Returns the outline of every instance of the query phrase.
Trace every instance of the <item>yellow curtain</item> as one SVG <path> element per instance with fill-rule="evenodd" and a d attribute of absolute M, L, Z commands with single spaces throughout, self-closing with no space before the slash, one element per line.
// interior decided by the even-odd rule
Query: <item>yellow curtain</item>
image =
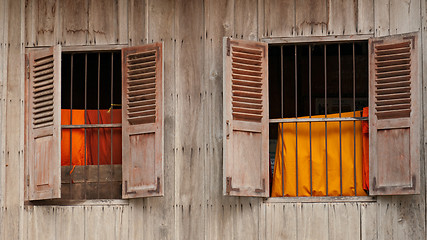
<path fill-rule="evenodd" d="M 298 196 L 310 196 L 310 138 L 309 123 L 298 123 L 296 128 L 296 123 L 279 124 L 272 190 L 272 197 L 278 197 L 282 196 L 282 169 L 284 172 L 284 196 L 296 196 L 296 184 L 298 175 Z M 313 196 L 326 196 L 326 176 L 328 176 L 328 196 L 340 196 L 340 137 L 339 122 L 327 122 L 327 137 L 325 137 L 325 122 L 312 122 L 311 128 L 312 182 Z M 360 121 L 350 121 L 346 122 L 341 122 L 342 190 L 342 196 L 355 196 L 354 175 L 354 152 L 356 155 L 356 181 L 357 195 L 360 196 L 366 195 L 362 187 L 362 125 Z M 353 112 L 342 113 L 340 117 L 354 117 Z M 329 114 L 327 118 L 338 118 L 339 114 Z M 360 117 L 362 112 L 358 111 L 355 117 Z M 320 115 L 311 118 L 322 118 L 326 116 Z M 283 169 L 282 167 L 282 155 L 284 164 Z M 327 160 L 326 157 L 326 144 L 327 146 Z M 326 169 L 326 159 L 327 161 L 327 172 Z M 298 170 L 296 170 L 297 164 L 298 161 Z M 354 139 L 356 144 L 354 149 Z M 296 141 L 298 145 L 296 149 Z"/>

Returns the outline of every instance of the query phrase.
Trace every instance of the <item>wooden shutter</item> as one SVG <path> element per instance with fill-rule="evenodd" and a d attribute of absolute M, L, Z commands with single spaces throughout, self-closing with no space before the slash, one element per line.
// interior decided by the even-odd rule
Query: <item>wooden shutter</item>
<path fill-rule="evenodd" d="M 421 87 L 418 69 L 418 34 L 407 34 L 373 39 L 369 40 L 370 60 L 370 111 L 369 116 L 370 138 L 370 195 L 415 194 L 420 194 L 420 155 L 421 141 L 420 134 L 421 130 L 420 119 Z"/>
<path fill-rule="evenodd" d="M 163 75 L 164 64 L 163 55 L 163 43 L 148 44 L 148 45 L 125 48 L 122 51 L 123 70 L 122 71 L 123 79 L 122 86 L 122 101 L 123 105 L 122 118 L 123 173 L 123 198 L 131 198 L 155 196 L 163 196 L 163 148 L 164 144 L 163 135 L 164 118 L 163 117 Z"/>
<path fill-rule="evenodd" d="M 224 138 L 223 143 L 223 168 L 223 195 L 238 196 L 246 196 L 267 197 L 269 193 L 268 169 L 269 163 L 268 140 L 268 73 L 267 69 L 268 45 L 264 43 L 224 38 L 224 48 L 223 95 L 223 134 Z"/>
<path fill-rule="evenodd" d="M 34 51 L 29 54 L 29 77 L 28 106 L 29 141 L 28 146 L 28 176 L 27 183 L 29 190 L 29 200 L 38 200 L 45 199 L 60 198 L 61 179 L 60 172 L 61 148 L 61 49 L 60 45 L 49 49 Z"/>

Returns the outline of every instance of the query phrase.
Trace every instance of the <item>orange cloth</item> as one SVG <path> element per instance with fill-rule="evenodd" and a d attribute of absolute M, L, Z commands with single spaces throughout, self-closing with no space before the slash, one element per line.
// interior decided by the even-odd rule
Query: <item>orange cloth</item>
<path fill-rule="evenodd" d="M 309 123 L 298 123 L 297 127 L 298 145 L 298 151 L 296 152 L 296 130 L 295 123 L 286 123 L 283 128 L 284 186 L 284 196 L 296 196 L 296 153 L 298 154 L 298 196 L 310 196 L 310 138 Z M 366 195 L 362 187 L 362 125 L 360 121 L 355 122 L 355 131 L 356 135 L 354 135 L 354 122 L 341 122 L 342 169 L 342 188 L 344 196 L 354 196 L 354 150 L 356 151 L 356 176 L 357 196 Z M 326 165 L 325 122 L 314 122 L 311 124 L 312 174 L 312 182 L 313 196 L 326 196 Z M 328 122 L 327 127 L 328 195 L 331 196 L 340 196 L 340 141 L 339 122 Z M 274 173 L 272 189 L 272 197 L 278 197 L 282 196 L 282 124 L 279 124 L 278 139 L 276 150 Z M 353 112 L 342 113 L 340 117 L 353 117 Z M 339 116 L 338 114 L 330 114 L 328 118 L 335 118 Z M 318 115 L 311 118 L 323 118 L 325 115 Z M 361 112 L 356 112 L 356 117 L 360 117 Z M 356 148 L 354 149 L 354 138 L 356 141 Z"/>
<path fill-rule="evenodd" d="M 71 158 L 72 158 L 71 165 L 85 165 L 85 151 L 86 153 L 86 165 L 98 165 L 98 129 L 86 129 L 86 150 L 85 147 L 85 142 L 84 129 L 72 129 L 72 134 L 70 134 L 70 129 L 62 129 L 61 150 L 61 166 L 70 166 L 70 135 L 72 135 L 71 141 L 72 145 Z M 99 148 L 100 154 L 99 163 L 100 165 L 113 163 L 114 164 L 121 164 L 121 156 L 122 152 L 121 143 L 121 129 L 117 128 L 113 128 L 113 142 L 111 145 L 111 128 L 100 128 L 99 133 Z M 113 123 L 121 123 L 121 109 L 115 109 L 113 110 L 100 110 L 100 124 L 105 123 L 103 124 L 111 123 L 111 114 L 113 114 Z M 84 124 L 84 110 L 72 110 L 72 125 L 79 125 Z M 98 122 L 97 110 L 87 110 L 87 124 L 97 124 Z M 70 125 L 70 117 L 71 111 L 68 109 L 61 109 L 61 125 Z M 113 157 L 111 160 L 111 146 L 113 146 Z"/>
<path fill-rule="evenodd" d="M 363 121 L 362 123 L 363 139 L 362 137 L 363 147 L 363 157 L 362 162 L 363 170 L 362 174 L 363 182 L 363 188 L 365 191 L 369 191 L 369 122 L 367 121 Z M 364 117 L 368 117 L 369 115 L 369 109 L 370 108 L 367 107 L 363 108 L 363 112 L 362 116 Z"/>

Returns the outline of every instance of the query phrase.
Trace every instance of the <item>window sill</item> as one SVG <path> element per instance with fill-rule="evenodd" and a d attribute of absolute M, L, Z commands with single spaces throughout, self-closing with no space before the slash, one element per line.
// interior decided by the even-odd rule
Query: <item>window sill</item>
<path fill-rule="evenodd" d="M 27 201 L 26 200 L 25 205 L 30 206 L 53 205 L 51 206 L 101 206 L 110 205 L 108 206 L 115 205 L 129 205 L 129 200 L 119 199 L 106 199 L 84 200 L 69 200 L 59 199 L 55 199 L 53 200 L 47 200 L 31 201 Z"/>
<path fill-rule="evenodd" d="M 376 202 L 376 197 L 364 196 L 356 196 L 350 197 L 344 196 L 346 197 L 274 197 L 266 198 L 263 203 L 337 203 L 358 202 Z"/>

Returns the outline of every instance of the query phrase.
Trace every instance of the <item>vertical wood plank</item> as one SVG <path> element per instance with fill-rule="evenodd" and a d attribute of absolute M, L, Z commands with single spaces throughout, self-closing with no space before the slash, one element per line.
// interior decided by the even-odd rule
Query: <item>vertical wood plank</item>
<path fill-rule="evenodd" d="M 135 13 L 137 18 L 142 21 L 144 25 L 140 25 L 136 22 L 132 29 L 138 29 L 134 35 L 136 39 L 141 42 L 147 43 L 163 41 L 164 45 L 164 64 L 165 68 L 164 77 L 164 175 L 164 196 L 160 198 L 153 198 L 145 199 L 143 206 L 144 231 L 142 235 L 144 239 L 172 239 L 176 238 L 175 227 L 175 174 L 175 128 L 176 110 L 175 65 L 176 60 L 175 53 L 175 12 L 175 0 L 156 1 L 158 0 L 148 0 L 137 3 L 139 7 L 145 11 L 144 13 Z"/>
<path fill-rule="evenodd" d="M 357 11 L 358 9 L 357 1 L 333 0 L 328 0 L 328 35 L 348 35 L 357 33 L 358 13 Z"/>
<path fill-rule="evenodd" d="M 298 235 L 297 230 L 297 208 L 295 203 L 285 203 L 281 204 L 266 204 L 267 211 L 266 220 L 267 235 L 266 239 L 283 239 L 296 240 Z"/>
<path fill-rule="evenodd" d="M 331 203 L 329 207 L 329 234 L 330 239 L 334 239 L 338 240 L 342 239 L 355 240 L 360 240 L 360 233 L 361 229 L 360 224 L 360 211 L 359 204 L 355 203 Z"/>
<path fill-rule="evenodd" d="M 328 211 L 329 205 L 326 203 L 297 203 L 297 231 L 298 237 L 296 238 L 300 240 L 307 239 L 329 239 L 329 230 Z"/>
<path fill-rule="evenodd" d="M 239 39 L 243 39 L 257 41 L 259 37 L 258 32 L 258 27 L 257 0 L 234 0 L 234 22 L 235 38 Z M 262 35 L 262 33 L 259 34 Z"/>
<path fill-rule="evenodd" d="M 84 228 L 85 226 L 85 239 L 90 240 L 96 240 L 100 239 L 107 240 L 115 240 L 115 214 L 113 206 L 86 206 L 85 209 L 85 223 Z"/>
<path fill-rule="evenodd" d="M 128 26 L 128 0 L 118 0 L 117 19 L 118 17 L 118 31 L 117 36 L 118 40 L 117 43 L 122 44 L 127 44 L 128 42 L 128 31 L 129 33 Z"/>
<path fill-rule="evenodd" d="M 88 22 L 88 0 L 62 0 L 60 9 L 62 34 L 61 41 L 62 45 L 79 45 L 92 44 L 88 42 L 88 33 L 89 29 Z"/>
<path fill-rule="evenodd" d="M 129 220 L 130 222 L 129 215 L 129 209 L 130 207 L 126 205 L 122 206 L 113 207 L 113 211 L 115 215 L 115 227 L 114 231 L 115 231 L 114 239 L 119 240 L 125 240 L 129 239 Z"/>
<path fill-rule="evenodd" d="M 413 32 L 419 31 L 421 28 L 420 5 L 420 0 L 403 1 L 397 0 L 390 0 L 390 34 L 397 34 Z"/>
<path fill-rule="evenodd" d="M 129 239 L 143 239 L 144 234 L 144 230 L 143 226 L 149 223 L 144 221 L 143 203 L 143 199 L 132 199 L 134 200 L 130 200 L 129 211 Z"/>
<path fill-rule="evenodd" d="M 35 229 L 35 234 L 30 237 L 34 237 L 35 240 L 55 240 L 55 207 L 49 206 L 35 206 L 34 209 L 33 222 Z"/>
<path fill-rule="evenodd" d="M 58 16 L 57 11 L 57 4 L 58 4 L 56 0 L 45 0 L 43 1 L 37 1 L 36 4 L 38 5 L 33 5 L 36 15 L 35 14 L 36 28 L 35 27 L 36 35 L 36 46 L 53 46 L 56 42 L 56 31 L 59 29 L 56 29 L 56 20 Z"/>
<path fill-rule="evenodd" d="M 366 240 L 376 240 L 378 239 L 377 210 L 377 206 L 379 206 L 375 203 L 362 203 L 360 206 L 360 221 L 361 239 Z"/>
<path fill-rule="evenodd" d="M 118 0 L 104 1 L 89 0 L 89 5 L 88 9 L 89 17 L 89 42 L 96 45 L 115 44 L 119 43 L 119 33 L 118 4 Z"/>
<path fill-rule="evenodd" d="M 289 37 L 295 35 L 295 13 L 296 15 L 295 6 L 295 0 L 265 0 L 265 24 L 266 36 L 271 37 Z"/>
<path fill-rule="evenodd" d="M 377 219 L 378 229 L 378 240 L 390 240 L 394 239 L 393 237 L 394 227 L 393 225 L 396 220 L 393 211 L 392 197 L 391 196 L 389 197 L 378 197 L 377 201 L 378 201 Z"/>
<path fill-rule="evenodd" d="M 78 206 L 71 207 L 56 207 L 55 212 L 55 221 L 56 239 L 67 240 L 80 239 L 84 239 L 84 207 Z"/>
<path fill-rule="evenodd" d="M 177 151 L 175 161 L 175 198 L 176 204 L 180 206 L 180 209 L 176 208 L 176 239 L 200 239 L 204 238 L 204 210 L 205 206 L 204 197 L 204 179 L 205 169 L 204 162 L 205 150 L 203 116 L 203 105 L 205 101 L 203 94 L 204 87 L 203 68 L 204 50 L 204 27 L 202 19 L 204 19 L 203 2 L 195 0 L 179 0 L 175 2 L 176 17 L 175 22 L 176 45 L 175 58 L 176 85 L 177 101 L 176 112 L 187 113 L 189 114 L 177 114 L 176 119 L 176 127 L 175 135 Z"/>
<path fill-rule="evenodd" d="M 145 0 L 129 0 L 128 14 L 129 26 L 129 44 L 132 46 L 136 46 L 147 42 L 147 26 L 146 19 L 147 17 L 146 4 Z"/>
<path fill-rule="evenodd" d="M 359 34 L 373 34 L 374 32 L 374 1 L 368 0 L 358 0 L 357 3 L 358 3 L 357 20 L 357 29 Z"/>
<path fill-rule="evenodd" d="M 296 2 L 296 35 L 305 36 L 320 36 L 327 35 L 327 5 L 326 1 L 312 0 L 301 0 Z"/>
<path fill-rule="evenodd" d="M 413 196 L 393 196 L 393 205 L 392 203 L 394 217 L 393 234 L 393 239 L 421 239 L 425 237 L 425 201 L 422 195 L 415 195 Z"/>
<path fill-rule="evenodd" d="M 376 37 L 385 36 L 391 35 L 390 34 L 390 0 L 376 0 L 375 2 L 374 0 L 374 5 L 375 35 Z"/>
<path fill-rule="evenodd" d="M 36 16 L 35 18 L 36 2 L 35 0 L 26 0 L 25 3 L 25 29 L 26 45 L 27 47 L 34 46 L 35 46 L 36 42 L 36 37 L 35 22 Z M 0 10 L 3 14 L 4 9 Z"/>

